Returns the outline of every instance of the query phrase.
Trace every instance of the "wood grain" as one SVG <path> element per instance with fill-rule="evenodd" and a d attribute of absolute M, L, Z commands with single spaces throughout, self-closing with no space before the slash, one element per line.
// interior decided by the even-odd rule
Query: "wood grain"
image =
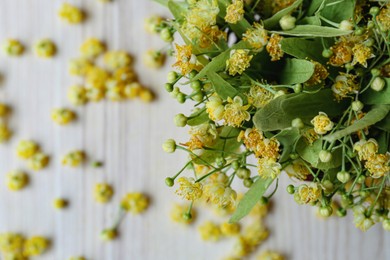
<path fill-rule="evenodd" d="M 0 146 L 0 232 L 13 231 L 31 235 L 41 234 L 50 237 L 53 242 L 51 250 L 38 259 L 55 260 L 66 259 L 71 256 L 83 255 L 89 259 L 101 260 L 154 259 L 164 260 L 201 259 L 220 259 L 228 254 L 232 245 L 232 240 L 209 244 L 201 242 L 195 228 L 180 228 L 169 221 L 168 214 L 172 201 L 177 200 L 172 191 L 164 185 L 163 179 L 178 170 L 186 158 L 184 154 L 167 155 L 161 152 L 161 144 L 166 138 L 175 137 L 179 140 L 185 140 L 186 130 L 174 128 L 172 121 L 173 116 L 183 107 L 173 102 L 163 89 L 167 69 L 159 71 L 147 70 L 138 59 L 135 65 L 142 82 L 155 90 L 159 97 L 158 102 L 148 105 L 136 101 L 125 103 L 104 102 L 77 108 L 79 119 L 77 123 L 66 127 L 55 126 L 50 119 L 50 110 L 57 106 L 70 106 L 66 99 L 66 88 L 76 81 L 67 74 L 67 60 L 78 55 L 78 47 L 87 37 L 94 36 L 106 40 L 110 49 L 124 49 L 138 56 L 149 48 L 161 48 L 164 44 L 155 36 L 147 35 L 143 29 L 143 18 L 155 13 L 166 13 L 157 4 L 144 0 L 116 0 L 111 4 L 103 5 L 94 0 L 68 1 L 83 7 L 88 13 L 88 20 L 82 26 L 69 26 L 61 23 L 55 15 L 62 1 L 44 0 L 0 0 L 0 41 L 10 37 L 21 39 L 28 47 L 27 53 L 18 60 L 0 56 L 0 72 L 5 78 L 0 87 L 0 100 L 11 104 L 14 110 L 10 123 L 15 134 L 8 144 Z M 354 228 L 350 218 L 324 221 L 317 219 L 310 208 L 296 205 L 292 197 L 283 190 L 288 180 L 284 176 L 272 215 L 267 219 L 272 235 L 262 248 L 275 249 L 285 253 L 291 259 L 303 260 L 390 259 L 390 235 L 383 232 L 379 225 L 364 234 Z M 7 191 L 4 183 L 6 172 L 13 169 L 26 169 L 25 164 L 15 157 L 14 149 L 16 142 L 24 137 L 37 140 L 52 158 L 49 168 L 41 172 L 31 174 L 31 186 L 17 194 Z M 121 239 L 109 244 L 103 244 L 98 237 L 99 232 L 112 223 L 121 197 L 126 191 L 146 191 L 152 199 L 152 206 L 144 216 L 128 216 L 121 227 Z M 61 155 L 73 149 L 85 149 L 90 158 L 104 161 L 103 169 L 94 169 L 90 167 L 74 170 L 61 167 L 59 162 Z M 53 60 L 39 60 L 32 54 L 31 47 L 36 39 L 49 37 L 58 44 L 59 52 Z M 106 181 L 114 185 L 116 193 L 112 202 L 108 206 L 97 205 L 92 198 L 92 186 L 99 181 Z M 70 209 L 61 212 L 54 211 L 51 205 L 52 200 L 59 195 L 70 199 Z M 199 223 L 206 215 L 201 213 Z"/>

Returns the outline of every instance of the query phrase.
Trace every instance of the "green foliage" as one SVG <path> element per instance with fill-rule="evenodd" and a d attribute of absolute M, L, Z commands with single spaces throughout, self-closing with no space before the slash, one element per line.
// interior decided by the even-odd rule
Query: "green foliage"
<path fill-rule="evenodd" d="M 235 96 L 238 94 L 238 91 L 230 84 L 221 77 L 221 76 L 214 72 L 209 72 L 207 75 L 213 86 L 215 91 L 221 98 L 225 100 L 229 97 L 233 98 Z"/>
<path fill-rule="evenodd" d="M 202 124 L 207 122 L 210 120 L 207 111 L 206 113 L 206 109 L 202 109 L 198 111 L 197 111 L 190 115 L 190 116 L 187 122 L 187 125 L 192 126 L 194 126 Z"/>
<path fill-rule="evenodd" d="M 293 3 L 293 4 L 278 12 L 271 17 L 265 20 L 264 23 L 264 27 L 269 30 L 274 29 L 279 27 L 279 22 L 282 17 L 291 13 L 292 12 L 301 5 L 302 1 L 303 0 L 298 0 Z"/>
<path fill-rule="evenodd" d="M 283 148 L 283 152 L 282 153 L 279 161 L 282 162 L 286 162 L 284 161 L 288 160 L 290 155 L 293 150 L 295 144 L 301 136 L 298 128 L 288 128 L 281 131 L 281 132 L 274 136 L 281 144 Z"/>
<path fill-rule="evenodd" d="M 390 78 L 384 78 L 386 85 L 384 89 L 380 91 L 375 91 L 370 88 L 361 95 L 361 100 L 364 104 L 373 105 L 378 104 L 376 105 L 383 104 L 390 104 Z"/>
<path fill-rule="evenodd" d="M 286 85 L 306 82 L 306 81 L 310 79 L 314 72 L 314 67 L 315 67 L 313 63 L 309 61 L 301 59 L 286 59 L 286 62 L 280 73 L 280 83 Z"/>
<path fill-rule="evenodd" d="M 229 222 L 231 223 L 235 223 L 239 221 L 244 217 L 249 214 L 252 209 L 265 193 L 270 185 L 272 184 L 273 180 L 274 179 L 268 179 L 258 178 L 248 191 L 247 191 L 242 199 L 239 203 L 236 210 L 231 217 Z"/>
<path fill-rule="evenodd" d="M 299 37 L 333 37 L 346 35 L 351 33 L 351 31 L 346 31 L 330 27 L 314 25 L 297 25 L 295 28 L 287 31 L 275 31 L 275 33 L 277 33 L 281 35 L 285 35 Z"/>

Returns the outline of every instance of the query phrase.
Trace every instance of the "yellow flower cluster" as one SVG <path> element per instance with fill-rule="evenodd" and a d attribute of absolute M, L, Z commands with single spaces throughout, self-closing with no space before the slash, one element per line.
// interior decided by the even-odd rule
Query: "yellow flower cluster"
<path fill-rule="evenodd" d="M 102 203 L 106 203 L 110 201 L 114 193 L 113 187 L 111 185 L 104 183 L 99 183 L 95 185 L 93 194 L 96 202 Z"/>
<path fill-rule="evenodd" d="M 288 165 L 285 169 L 286 173 L 291 177 L 297 178 L 299 180 L 306 180 L 310 173 L 309 169 L 305 166 L 302 160 L 298 159 L 293 161 L 292 164 Z"/>
<path fill-rule="evenodd" d="M 164 64 L 166 58 L 165 54 L 159 51 L 153 50 L 148 50 L 143 56 L 143 62 L 148 68 L 155 69 L 161 68 Z"/>
<path fill-rule="evenodd" d="M 358 152 L 359 159 L 365 162 L 364 167 L 369 171 L 372 178 L 380 178 L 386 176 L 390 174 L 390 153 L 388 152 L 384 154 L 378 154 L 378 150 L 379 148 L 378 144 L 375 139 L 371 139 L 367 140 L 362 140 L 354 144 L 354 150 Z"/>
<path fill-rule="evenodd" d="M 40 236 L 36 236 L 29 238 L 27 238 L 20 234 L 12 233 L 4 233 L 0 235 L 0 252 L 3 258 L 7 260 L 16 259 L 20 259 L 27 260 L 31 257 L 37 256 L 42 254 L 46 251 L 49 246 L 49 239 Z"/>
<path fill-rule="evenodd" d="M 298 204 L 302 204 L 315 203 L 321 196 L 321 187 L 316 183 L 312 183 L 310 184 L 304 184 L 300 185 L 294 194 L 294 198 Z"/>
<path fill-rule="evenodd" d="M 233 253 L 234 257 L 241 258 L 247 256 L 256 250 L 257 247 L 269 236 L 269 232 L 263 224 L 263 223 L 258 221 L 254 221 L 246 227 L 241 235 L 237 237 L 236 243 L 233 246 Z"/>
<path fill-rule="evenodd" d="M 10 56 L 19 56 L 23 54 L 24 50 L 25 49 L 23 45 L 19 40 L 15 39 L 7 39 L 2 45 L 3 52 L 7 55 Z"/>
<path fill-rule="evenodd" d="M 49 163 L 50 159 L 48 155 L 40 151 L 40 147 L 39 146 L 36 142 L 28 140 L 21 140 L 17 145 L 16 149 L 16 153 L 18 157 L 24 160 L 27 160 L 27 166 L 31 169 L 35 171 L 38 171 L 46 167 Z"/>
<path fill-rule="evenodd" d="M 201 198 L 201 197 L 203 193 L 203 185 L 199 182 L 195 182 L 194 178 L 181 177 L 178 179 L 179 187 L 176 191 L 176 194 L 183 197 L 184 199 L 193 201 Z"/>
<path fill-rule="evenodd" d="M 349 95 L 355 94 L 357 93 L 359 89 L 359 85 L 357 84 L 355 80 L 356 76 L 349 74 L 344 73 L 340 73 L 335 79 L 335 83 L 332 86 L 332 90 L 337 99 L 342 99 L 348 96 Z"/>
<path fill-rule="evenodd" d="M 321 112 L 318 113 L 320 114 L 316 116 L 311 120 L 311 124 L 314 126 L 314 130 L 317 134 L 321 135 L 325 134 L 329 131 L 333 129 L 334 124 L 325 113 Z"/>
<path fill-rule="evenodd" d="M 132 62 L 133 58 L 125 51 L 107 51 L 104 43 L 95 38 L 89 38 L 80 46 L 80 52 L 82 57 L 71 60 L 68 68 L 71 75 L 79 76 L 83 78 L 85 84 L 79 85 L 74 85 L 69 87 L 67 95 L 70 102 L 74 105 L 84 105 L 88 102 L 98 102 L 105 98 L 112 101 L 122 101 L 128 99 L 140 98 L 143 102 L 151 102 L 154 98 L 153 92 L 149 89 L 141 85 L 137 80 L 137 76 L 132 66 Z M 102 56 L 104 67 L 97 65 L 98 59 Z"/>
<path fill-rule="evenodd" d="M 148 208 L 149 204 L 149 200 L 146 195 L 143 194 L 138 192 L 132 192 L 134 193 L 129 193 L 125 195 L 122 199 L 121 204 L 121 208 L 125 210 L 127 212 L 129 212 L 136 215 L 142 213 Z"/>
<path fill-rule="evenodd" d="M 60 125 L 66 125 L 75 120 L 76 118 L 76 113 L 69 109 L 63 108 L 56 108 L 58 109 L 53 109 L 51 113 L 51 117 L 54 122 Z"/>
<path fill-rule="evenodd" d="M 207 241 L 212 241 L 216 242 L 216 241 L 220 240 L 220 239 L 222 235 L 221 231 L 218 225 L 215 223 L 211 221 L 207 221 L 198 227 L 198 230 L 200 234 L 202 240 Z"/>
<path fill-rule="evenodd" d="M 313 75 L 311 77 L 308 81 L 305 82 L 305 85 L 309 86 L 315 86 L 320 84 L 324 82 L 324 81 L 328 76 L 329 74 L 326 68 L 320 63 L 315 61 L 311 61 L 315 66 Z"/>
<path fill-rule="evenodd" d="M 281 47 L 281 40 L 284 38 L 278 34 L 272 34 L 266 46 L 266 49 L 270 56 L 272 61 L 277 61 L 281 59 L 283 57 L 284 53 Z"/>
<path fill-rule="evenodd" d="M 250 61 L 252 60 L 253 56 L 254 55 L 249 55 L 249 50 L 239 49 L 235 50 L 232 50 L 230 54 L 230 58 L 226 61 L 226 68 L 228 71 L 230 75 L 235 76 L 236 74 L 240 74 L 241 75 L 246 69 L 250 67 Z"/>
<path fill-rule="evenodd" d="M 177 44 L 176 45 L 176 53 L 175 51 L 176 62 L 171 66 L 178 68 L 181 74 L 185 75 L 189 73 L 194 70 L 199 70 L 199 66 L 197 62 L 196 56 L 192 53 L 192 46 L 190 45 L 185 45 L 181 46 Z"/>
<path fill-rule="evenodd" d="M 258 171 L 260 176 L 264 178 L 270 178 L 274 179 L 280 174 L 282 167 L 277 161 L 280 155 L 279 150 L 280 143 L 274 138 L 269 139 L 264 137 L 262 132 L 255 128 L 249 128 L 244 131 L 241 131 L 238 137 L 238 141 L 243 141 L 247 149 L 254 152 L 255 155 L 258 160 Z"/>
<path fill-rule="evenodd" d="M 37 41 L 34 46 L 34 51 L 37 56 L 41 58 L 49 58 L 53 57 L 56 53 L 57 49 L 56 46 L 52 40 L 48 39 L 43 39 L 38 41 Z"/>
<path fill-rule="evenodd" d="M 262 25 L 258 23 L 254 23 L 252 27 L 253 28 L 248 29 L 243 35 L 243 40 L 249 43 L 251 46 L 259 51 L 260 51 L 264 48 L 263 47 L 267 45 L 269 39 L 267 30 L 264 29 Z"/>
<path fill-rule="evenodd" d="M 79 9 L 79 8 L 68 3 L 63 3 L 58 12 L 58 17 L 59 15 L 60 19 L 69 24 L 77 24 L 81 23 L 84 19 L 85 17 L 83 11 Z"/>
<path fill-rule="evenodd" d="M 225 18 L 224 18 L 226 22 L 233 24 L 235 24 L 241 20 L 244 16 L 245 11 L 244 8 L 244 4 L 243 0 L 233 0 L 232 4 L 228 5 L 226 9 L 226 14 Z"/>
<path fill-rule="evenodd" d="M 376 18 L 380 26 L 383 31 L 389 31 L 390 29 L 390 4 L 388 4 L 382 8 L 379 13 L 377 17 Z"/>
<path fill-rule="evenodd" d="M 250 107 L 250 105 L 244 105 L 242 97 L 236 96 L 233 99 L 229 97 L 228 96 L 227 102 L 229 103 L 225 105 L 224 110 L 223 119 L 225 120 L 225 124 L 235 127 L 241 127 L 244 122 L 245 121 L 249 121 L 251 117 L 248 111 L 247 111 Z"/>
<path fill-rule="evenodd" d="M 12 171 L 8 173 L 7 174 L 6 179 L 7 177 L 6 184 L 9 190 L 13 191 L 17 191 L 23 189 L 28 184 L 29 180 L 28 175 L 24 172 L 16 170 L 17 171 Z"/>
<path fill-rule="evenodd" d="M 207 183 L 203 187 L 203 195 L 205 200 L 219 207 L 224 208 L 234 207 L 236 202 L 237 195 L 236 191 L 231 188 L 228 184 L 228 177 L 223 172 L 218 174 L 213 174 L 212 177 L 223 177 L 221 178 L 211 178 L 211 177 L 207 179 Z"/>
<path fill-rule="evenodd" d="M 218 136 L 218 134 L 215 124 L 206 123 L 205 124 L 201 124 L 197 126 L 191 127 L 189 133 L 191 137 L 189 142 L 185 143 L 184 145 L 188 146 L 189 150 L 194 150 L 199 149 L 205 146 L 208 147 L 212 146 L 215 142 Z"/>
<path fill-rule="evenodd" d="M 86 155 L 83 151 L 77 150 L 75 151 L 70 152 L 63 157 L 61 163 L 62 161 L 62 165 L 67 166 L 73 167 L 77 167 L 84 163 L 86 160 Z"/>
<path fill-rule="evenodd" d="M 223 100 L 217 95 L 212 95 L 206 103 L 206 111 L 208 114 L 210 119 L 216 122 L 217 122 L 223 119 L 225 109 L 223 104 Z"/>
<path fill-rule="evenodd" d="M 283 260 L 285 259 L 284 256 L 277 252 L 268 250 L 260 254 L 257 258 L 257 260 Z"/>
<path fill-rule="evenodd" d="M 246 94 L 248 99 L 248 103 L 253 106 L 257 108 L 261 108 L 265 106 L 267 104 L 273 99 L 275 95 L 269 91 L 264 88 L 257 85 L 252 85 L 247 94 Z"/>

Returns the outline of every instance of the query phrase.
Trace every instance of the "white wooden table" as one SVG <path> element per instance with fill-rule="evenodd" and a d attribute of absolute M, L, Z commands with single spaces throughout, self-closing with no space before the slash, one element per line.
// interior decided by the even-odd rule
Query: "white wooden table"
<path fill-rule="evenodd" d="M 185 140 L 186 130 L 173 127 L 172 117 L 183 107 L 175 103 L 163 89 L 165 74 L 169 69 L 154 71 L 146 69 L 138 59 L 135 64 L 142 82 L 154 89 L 159 98 L 157 102 L 147 105 L 137 101 L 124 103 L 104 102 L 77 108 L 79 119 L 76 123 L 66 127 L 58 127 L 50 121 L 50 110 L 55 107 L 69 106 L 66 96 L 67 87 L 75 81 L 67 73 L 67 63 L 69 59 L 78 55 L 78 47 L 87 37 L 94 36 L 106 40 L 110 49 L 124 49 L 134 54 L 141 54 L 149 48 L 160 48 L 164 44 L 155 36 L 147 35 L 143 29 L 143 18 L 155 13 L 165 13 L 164 9 L 147 0 L 116 0 L 111 4 L 103 5 L 94 0 L 76 0 L 68 1 L 84 8 L 89 14 L 86 23 L 76 26 L 68 26 L 59 21 L 56 14 L 61 1 L 45 0 L 0 0 L 0 42 L 9 37 L 21 39 L 28 47 L 26 54 L 17 60 L 0 55 L 0 72 L 5 77 L 0 87 L 0 100 L 11 104 L 14 110 L 11 121 L 15 134 L 8 144 L 0 146 L 0 232 L 10 231 L 23 233 L 27 235 L 45 235 L 53 240 L 51 250 L 38 259 L 62 260 L 72 256 L 83 255 L 89 259 L 99 260 L 156 259 L 160 260 L 209 259 L 220 259 L 230 251 L 233 241 L 225 241 L 218 243 L 202 243 L 194 227 L 182 228 L 169 221 L 168 215 L 172 200 L 177 200 L 172 190 L 165 186 L 164 178 L 178 170 L 185 160 L 185 154 L 165 155 L 161 149 L 161 144 L 166 138 L 177 137 L 181 141 Z M 272 234 L 262 248 L 276 249 L 297 260 L 328 259 L 381 260 L 390 259 L 390 233 L 385 234 L 379 225 L 363 234 L 352 225 L 350 217 L 325 221 L 317 219 L 310 208 L 298 206 L 284 190 L 287 180 L 285 176 L 277 196 L 274 211 L 267 221 Z M 37 140 L 42 146 L 43 150 L 52 156 L 50 167 L 41 172 L 30 174 L 32 184 L 26 189 L 17 193 L 10 193 L 5 186 L 5 173 L 16 168 L 25 169 L 25 164 L 16 158 L 14 148 L 18 140 L 27 138 Z M 112 223 L 121 196 L 128 191 L 145 191 L 152 197 L 152 205 L 144 215 L 126 218 L 121 227 L 121 238 L 112 243 L 104 244 L 99 240 L 99 232 Z M 73 149 L 85 149 L 90 157 L 104 162 L 104 167 L 99 169 L 89 167 L 73 170 L 60 166 L 61 155 Z M 42 60 L 33 56 L 31 46 L 35 40 L 47 37 L 58 43 L 59 53 L 53 60 Z M 105 181 L 113 184 L 116 192 L 112 202 L 105 206 L 96 204 L 91 196 L 94 183 Z M 71 202 L 69 209 L 56 213 L 51 204 L 53 199 L 60 196 L 68 198 Z"/>

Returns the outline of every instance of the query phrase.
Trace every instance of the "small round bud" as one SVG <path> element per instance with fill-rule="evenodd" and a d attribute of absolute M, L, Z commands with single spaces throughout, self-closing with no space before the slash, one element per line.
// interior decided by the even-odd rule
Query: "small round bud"
<path fill-rule="evenodd" d="M 385 88 L 386 83 L 384 79 L 380 77 L 376 77 L 372 83 L 371 86 L 371 88 L 375 91 L 379 92 L 379 91 L 383 90 L 384 86 Z"/>
<path fill-rule="evenodd" d="M 267 197 L 263 196 L 262 196 L 259 202 L 260 202 L 261 205 L 265 205 L 269 203 L 269 199 Z"/>
<path fill-rule="evenodd" d="M 339 217 L 345 217 L 347 213 L 346 209 L 343 208 L 339 208 L 336 213 Z"/>
<path fill-rule="evenodd" d="M 170 83 L 166 83 L 164 86 L 167 92 L 169 92 L 169 93 L 173 91 L 173 85 Z"/>
<path fill-rule="evenodd" d="M 248 178 L 244 179 L 243 183 L 245 187 L 250 188 L 253 184 L 253 180 L 251 178 Z"/>
<path fill-rule="evenodd" d="M 162 147 L 163 147 L 163 150 L 168 153 L 172 153 L 175 152 L 176 148 L 176 145 L 175 140 L 171 139 L 169 139 L 165 141 Z"/>
<path fill-rule="evenodd" d="M 191 83 L 190 87 L 194 90 L 197 91 L 201 90 L 202 86 L 201 82 L 198 80 L 192 82 Z"/>
<path fill-rule="evenodd" d="M 353 30 L 353 25 L 350 21 L 346 20 L 343 20 L 339 25 L 339 29 L 348 31 L 349 30 Z"/>
<path fill-rule="evenodd" d="M 299 158 L 299 155 L 296 153 L 291 153 L 290 156 L 291 159 L 295 160 Z"/>
<path fill-rule="evenodd" d="M 295 192 L 295 187 L 294 186 L 290 184 L 290 185 L 287 186 L 287 189 L 286 189 L 289 194 L 294 194 Z"/>
<path fill-rule="evenodd" d="M 376 68 L 372 68 L 374 69 L 370 69 L 372 70 L 370 71 L 372 76 L 375 77 L 379 76 L 381 72 L 380 71 L 380 70 Z"/>
<path fill-rule="evenodd" d="M 226 163 L 226 159 L 222 157 L 217 157 L 215 160 L 216 163 L 218 167 L 223 167 Z"/>
<path fill-rule="evenodd" d="M 374 21 L 371 20 L 367 22 L 367 27 L 368 29 L 372 29 L 376 26 L 375 25 Z"/>
<path fill-rule="evenodd" d="M 173 83 L 178 79 L 178 75 L 177 72 L 173 71 L 170 71 L 167 75 L 167 82 L 169 83 Z"/>
<path fill-rule="evenodd" d="M 180 88 L 178 87 L 174 87 L 173 91 L 170 93 L 171 97 L 176 99 L 178 95 L 180 92 Z"/>
<path fill-rule="evenodd" d="M 292 120 L 292 127 L 300 129 L 304 128 L 304 124 L 302 120 L 299 118 L 294 118 L 296 119 Z"/>
<path fill-rule="evenodd" d="M 322 56 L 325 58 L 329 58 L 333 55 L 333 51 L 330 49 L 324 49 L 322 52 Z"/>
<path fill-rule="evenodd" d="M 285 30 L 290 30 L 294 28 L 295 28 L 296 18 L 290 15 L 285 15 L 280 19 L 279 24 L 282 29 L 282 30 L 287 31 Z"/>
<path fill-rule="evenodd" d="M 357 180 L 358 183 L 364 183 L 366 178 L 364 175 L 360 175 Z"/>
<path fill-rule="evenodd" d="M 282 96 L 286 94 L 283 90 L 280 90 L 276 92 L 274 96 L 274 99 L 280 96 Z"/>
<path fill-rule="evenodd" d="M 178 93 L 177 98 L 176 96 L 177 101 L 181 104 L 185 103 L 186 99 L 186 95 L 183 93 Z"/>
<path fill-rule="evenodd" d="M 353 63 L 349 63 L 345 64 L 345 67 L 348 71 L 354 69 L 354 65 L 351 64 Z"/>
<path fill-rule="evenodd" d="M 359 194 L 362 199 L 367 198 L 368 197 L 370 193 L 367 191 L 360 191 Z"/>
<path fill-rule="evenodd" d="M 115 229 L 107 229 L 103 230 L 100 234 L 100 236 L 101 240 L 106 241 L 111 241 L 117 238 L 118 234 L 117 230 Z"/>
<path fill-rule="evenodd" d="M 369 14 L 373 16 L 379 15 L 377 14 L 380 12 L 380 8 L 376 6 L 375 7 L 371 7 L 369 11 Z"/>
<path fill-rule="evenodd" d="M 302 88 L 302 84 L 298 83 L 300 84 L 295 84 L 293 87 L 294 93 L 298 93 L 302 92 L 303 86 Z"/>
<path fill-rule="evenodd" d="M 352 102 L 351 106 L 353 111 L 359 112 L 363 109 L 364 105 L 362 102 L 357 100 L 357 101 Z"/>
<path fill-rule="evenodd" d="M 250 177 L 251 173 L 251 171 L 247 168 L 239 168 L 236 172 L 237 177 L 241 179 L 248 179 Z"/>
<path fill-rule="evenodd" d="M 322 182 L 322 184 L 326 191 L 330 192 L 332 191 L 334 187 L 333 183 L 329 180 L 326 180 Z"/>
<path fill-rule="evenodd" d="M 341 171 L 337 173 L 337 179 L 342 183 L 347 183 L 350 179 L 350 174 L 348 172 L 344 171 Z"/>
<path fill-rule="evenodd" d="M 169 28 L 165 28 L 161 30 L 160 35 L 161 39 L 166 42 L 172 42 L 174 40 L 173 37 L 171 30 Z"/>
<path fill-rule="evenodd" d="M 354 32 L 355 34 L 355 35 L 359 36 L 363 34 L 365 32 L 364 28 L 359 27 L 357 28 L 356 28 Z"/>
<path fill-rule="evenodd" d="M 174 179 L 170 177 L 167 177 L 165 180 L 166 185 L 170 187 L 172 187 L 174 184 Z"/>
<path fill-rule="evenodd" d="M 186 126 L 188 118 L 183 114 L 181 113 L 179 114 L 177 114 L 174 118 L 174 122 L 177 127 L 182 127 Z"/>
<path fill-rule="evenodd" d="M 365 42 L 364 40 L 364 45 L 368 47 L 372 47 L 375 43 L 375 40 L 372 38 L 368 38 Z"/>
<path fill-rule="evenodd" d="M 319 210 L 320 215 L 323 217 L 330 217 L 332 215 L 333 211 L 332 207 L 330 206 L 321 206 Z"/>
<path fill-rule="evenodd" d="M 189 212 L 185 212 L 187 213 L 183 213 L 183 219 L 186 220 L 191 220 L 192 218 L 192 214 Z"/>
<path fill-rule="evenodd" d="M 353 158 L 357 155 L 356 154 L 353 150 L 348 150 L 347 152 L 347 156 L 351 158 Z"/>
<path fill-rule="evenodd" d="M 325 150 L 321 150 L 319 153 L 319 158 L 321 162 L 326 163 L 331 161 L 332 159 L 332 155 L 329 151 Z"/>
<path fill-rule="evenodd" d="M 192 96 L 192 99 L 197 102 L 201 102 L 203 100 L 204 96 L 202 92 L 201 92 L 197 93 L 198 94 Z"/>
<path fill-rule="evenodd" d="M 231 167 L 235 170 L 239 169 L 240 165 L 238 161 L 233 161 L 231 165 Z"/>
<path fill-rule="evenodd" d="M 56 198 L 53 202 L 53 204 L 54 208 L 59 210 L 63 209 L 67 207 L 69 203 L 66 199 L 60 198 Z"/>

